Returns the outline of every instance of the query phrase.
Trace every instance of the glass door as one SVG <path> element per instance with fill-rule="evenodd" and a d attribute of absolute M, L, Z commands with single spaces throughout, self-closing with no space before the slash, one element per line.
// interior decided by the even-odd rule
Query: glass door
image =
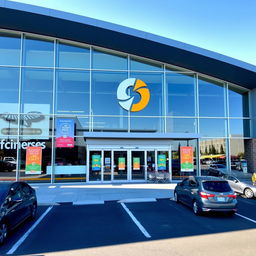
<path fill-rule="evenodd" d="M 101 177 L 102 155 L 102 151 L 90 151 L 89 154 L 89 181 L 101 181 Z"/>
<path fill-rule="evenodd" d="M 145 152 L 143 151 L 131 151 L 131 179 L 134 180 L 144 180 L 145 178 Z"/>
<path fill-rule="evenodd" d="M 113 152 L 114 156 L 113 175 L 113 179 L 116 180 L 127 180 L 128 178 L 128 156 L 127 151 L 115 151 Z"/>
<path fill-rule="evenodd" d="M 102 177 L 103 175 L 102 179 L 103 183 L 105 181 L 111 181 L 111 177 L 112 163 L 112 156 L 111 151 L 104 151 L 103 154 L 103 172 Z"/>

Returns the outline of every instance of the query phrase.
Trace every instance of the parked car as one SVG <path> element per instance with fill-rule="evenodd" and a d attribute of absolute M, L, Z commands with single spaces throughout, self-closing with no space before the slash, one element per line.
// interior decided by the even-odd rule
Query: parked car
<path fill-rule="evenodd" d="M 227 173 L 227 169 L 225 165 L 221 164 L 211 164 L 208 170 L 208 175 L 211 176 L 221 176 Z"/>
<path fill-rule="evenodd" d="M 16 163 L 17 163 L 15 158 L 13 157 L 3 157 L 3 161 L 8 162 L 9 162 L 16 165 Z"/>
<path fill-rule="evenodd" d="M 35 218 L 37 210 L 37 200 L 35 190 L 25 182 L 0 182 L 0 244 L 3 244 L 7 237 L 10 231 L 14 229 L 25 220 L 28 218 Z"/>
<path fill-rule="evenodd" d="M 235 192 L 243 195 L 247 198 L 251 198 L 256 197 L 256 186 L 253 185 L 248 182 L 242 181 L 235 177 L 230 175 L 223 175 L 223 178 L 228 181 L 229 184 L 233 190 Z"/>
<path fill-rule="evenodd" d="M 187 205 L 192 208 L 194 213 L 198 215 L 202 214 L 203 212 L 216 211 L 228 212 L 233 215 L 237 209 L 237 203 L 236 196 L 234 192 L 227 181 L 221 178 L 217 177 L 207 177 L 209 176 L 201 177 L 197 177 L 192 176 L 183 180 L 182 182 L 178 183 L 174 191 L 174 199 L 177 203 L 181 202 Z"/>
<path fill-rule="evenodd" d="M 1 160 L 0 161 L 0 172 L 6 171 L 10 172 L 16 169 L 16 164 L 13 164 L 13 163 Z"/>

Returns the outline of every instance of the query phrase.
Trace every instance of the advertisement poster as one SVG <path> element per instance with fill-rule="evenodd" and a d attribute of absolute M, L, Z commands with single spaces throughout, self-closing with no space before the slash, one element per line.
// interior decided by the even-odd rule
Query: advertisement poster
<path fill-rule="evenodd" d="M 193 147 L 180 147 L 180 154 L 181 168 L 181 172 L 192 172 L 194 171 L 193 166 Z"/>
<path fill-rule="evenodd" d="M 119 157 L 118 160 L 118 169 L 121 170 L 125 170 L 125 158 L 123 157 Z"/>
<path fill-rule="evenodd" d="M 133 157 L 133 170 L 140 170 L 140 158 L 138 157 Z"/>
<path fill-rule="evenodd" d="M 56 147 L 63 148 L 73 148 L 74 146 L 74 120 L 72 119 L 57 119 L 56 122 Z"/>
<path fill-rule="evenodd" d="M 162 171 L 166 171 L 166 155 L 162 154 L 160 155 L 158 155 L 158 170 Z"/>
<path fill-rule="evenodd" d="M 99 155 L 92 155 L 92 171 L 100 171 L 101 169 L 101 156 Z"/>
<path fill-rule="evenodd" d="M 27 147 L 26 152 L 26 163 L 25 174 L 41 174 L 42 156 L 42 147 Z"/>

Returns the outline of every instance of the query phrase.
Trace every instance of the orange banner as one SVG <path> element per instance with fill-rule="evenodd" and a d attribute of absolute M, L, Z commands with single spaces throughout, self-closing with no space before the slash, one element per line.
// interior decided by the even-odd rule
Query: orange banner
<path fill-rule="evenodd" d="M 180 155 L 181 167 L 181 171 L 184 172 L 193 172 L 193 147 L 180 147 Z"/>
<path fill-rule="evenodd" d="M 42 147 L 27 147 L 26 152 L 26 168 L 25 173 L 28 174 L 41 174 L 42 153 Z"/>

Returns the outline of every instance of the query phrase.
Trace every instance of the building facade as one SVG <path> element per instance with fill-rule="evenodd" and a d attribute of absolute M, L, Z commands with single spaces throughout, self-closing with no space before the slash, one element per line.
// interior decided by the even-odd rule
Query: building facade
<path fill-rule="evenodd" d="M 0 11 L 0 153 L 1 162 L 0 180 L 25 180 L 31 182 L 140 182 L 146 180 L 149 172 L 160 171 L 170 174 L 170 180 L 179 179 L 187 175 L 205 174 L 211 162 L 224 164 L 228 171 L 238 166 L 233 163 L 246 162 L 248 168 L 239 170 L 251 172 L 256 168 L 254 156 L 255 147 L 254 136 L 254 107 L 256 70 L 254 66 L 220 55 L 153 35 L 115 25 L 61 12 L 3 1 Z"/>

